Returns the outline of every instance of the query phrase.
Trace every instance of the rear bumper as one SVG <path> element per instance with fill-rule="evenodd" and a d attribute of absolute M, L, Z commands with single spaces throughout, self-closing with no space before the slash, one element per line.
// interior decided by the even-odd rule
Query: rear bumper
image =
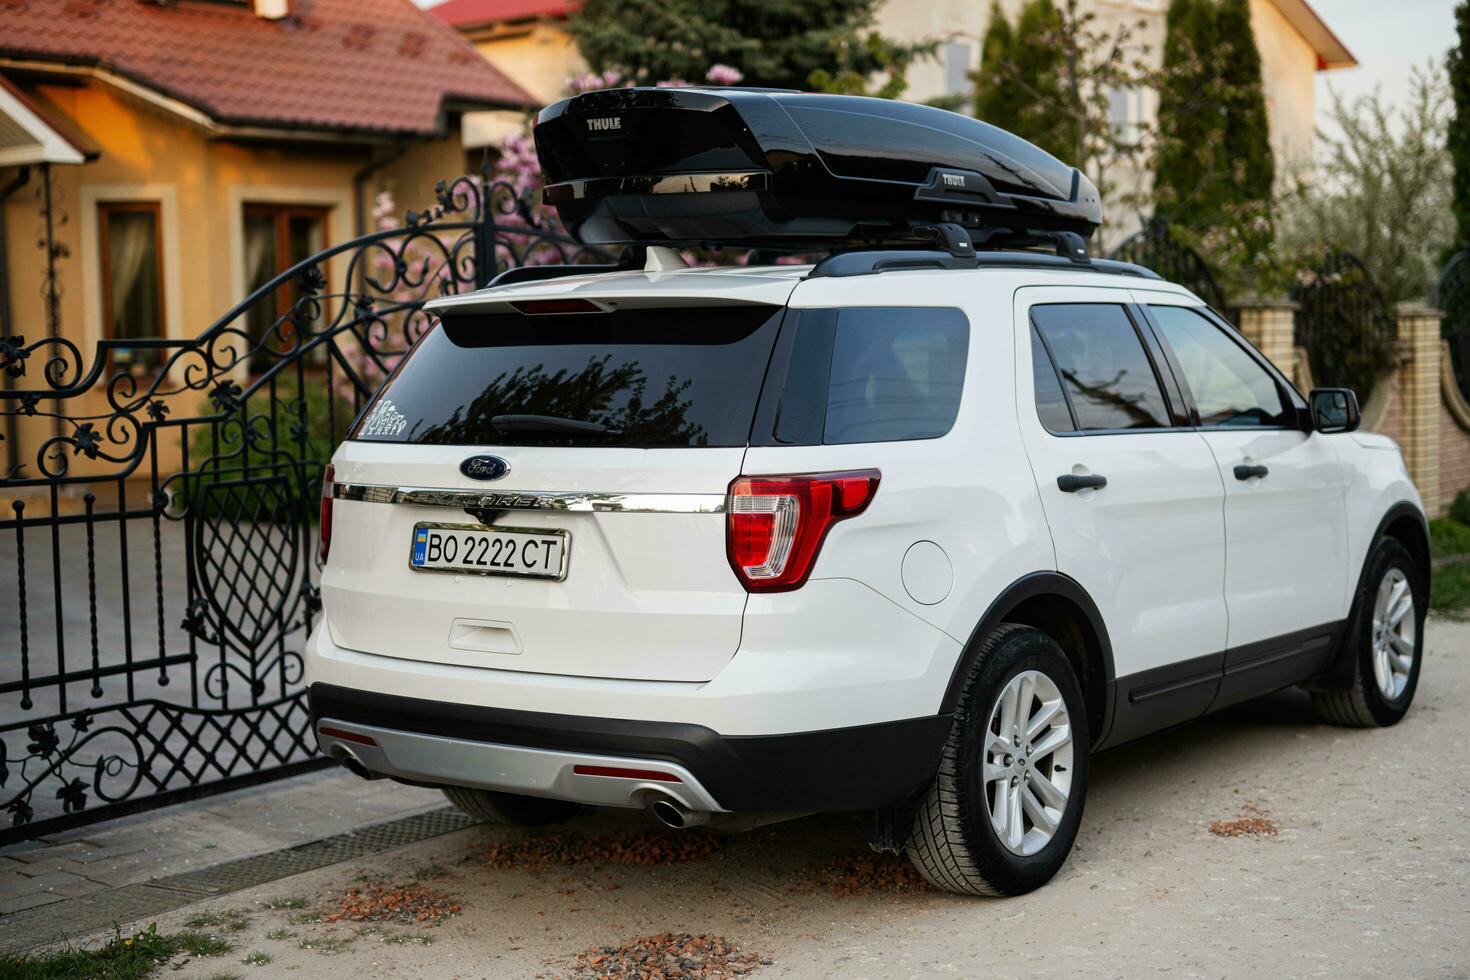
<path fill-rule="evenodd" d="M 376 746 L 319 734 L 324 751 L 340 756 L 350 750 L 370 770 L 422 782 L 479 787 L 614 806 L 636 806 L 654 788 L 678 797 L 691 809 L 735 811 L 835 811 L 872 809 L 899 803 L 923 788 L 934 777 L 952 716 L 938 715 L 855 727 L 777 735 L 725 736 L 698 724 L 588 717 L 431 701 L 315 683 L 308 690 L 314 732 L 325 726 L 371 737 Z M 575 765 L 653 769 L 679 780 L 632 779 L 575 774 Z"/>

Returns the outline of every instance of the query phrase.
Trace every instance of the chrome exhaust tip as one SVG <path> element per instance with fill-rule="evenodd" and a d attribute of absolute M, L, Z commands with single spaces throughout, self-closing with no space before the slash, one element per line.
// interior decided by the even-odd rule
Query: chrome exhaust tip
<path fill-rule="evenodd" d="M 340 760 L 342 766 L 355 775 L 366 780 L 375 780 L 383 777 L 379 774 L 375 773 L 370 770 L 359 760 L 349 752 L 343 754 Z"/>
<path fill-rule="evenodd" d="M 653 799 L 648 805 L 647 809 L 653 817 L 666 826 L 673 829 L 685 829 L 705 824 L 709 819 L 710 814 L 698 811 L 692 811 L 678 801 L 670 797 L 660 796 Z"/>

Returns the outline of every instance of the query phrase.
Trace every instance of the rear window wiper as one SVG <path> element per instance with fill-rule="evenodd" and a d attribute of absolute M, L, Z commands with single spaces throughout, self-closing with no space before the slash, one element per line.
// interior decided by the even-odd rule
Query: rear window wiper
<path fill-rule="evenodd" d="M 622 431 L 599 422 L 552 416 L 525 414 L 501 414 L 491 418 L 490 423 L 495 429 L 505 432 L 559 432 L 592 435 L 619 435 Z"/>

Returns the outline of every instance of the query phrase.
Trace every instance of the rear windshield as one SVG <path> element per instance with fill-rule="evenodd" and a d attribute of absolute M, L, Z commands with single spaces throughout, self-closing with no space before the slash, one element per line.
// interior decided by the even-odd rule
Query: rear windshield
<path fill-rule="evenodd" d="M 566 315 L 480 314 L 446 315 L 418 344 L 355 427 L 351 438 L 368 441 L 440 445 L 624 446 L 637 447 L 745 446 L 781 317 L 780 307 L 748 305 L 694 308 L 660 308 Z"/>

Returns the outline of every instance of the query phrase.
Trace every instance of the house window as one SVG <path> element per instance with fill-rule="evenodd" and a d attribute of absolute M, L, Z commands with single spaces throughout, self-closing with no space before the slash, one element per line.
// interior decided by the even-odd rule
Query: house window
<path fill-rule="evenodd" d="M 969 91 L 971 66 L 972 47 L 969 43 L 951 40 L 945 44 L 945 63 L 946 93 L 952 95 L 960 95 Z"/>
<path fill-rule="evenodd" d="M 295 205 L 246 204 L 244 210 L 244 260 L 247 293 L 252 293 L 299 262 L 326 248 L 327 208 Z M 246 325 L 251 337 L 257 342 L 264 341 L 265 350 L 259 350 L 251 356 L 252 370 L 264 370 L 276 361 L 268 351 L 290 350 L 295 344 L 294 332 L 302 317 L 299 313 L 289 323 L 280 320 L 291 312 L 302 295 L 300 282 L 294 277 L 276 288 L 271 295 L 257 300 L 247 312 Z"/>
<path fill-rule="evenodd" d="M 124 201 L 120 202 L 98 202 L 98 217 L 102 268 L 104 336 L 121 341 L 165 337 L 160 203 L 153 201 Z M 156 366 L 161 360 L 162 350 L 121 346 L 112 350 L 113 363 L 122 366 Z"/>

